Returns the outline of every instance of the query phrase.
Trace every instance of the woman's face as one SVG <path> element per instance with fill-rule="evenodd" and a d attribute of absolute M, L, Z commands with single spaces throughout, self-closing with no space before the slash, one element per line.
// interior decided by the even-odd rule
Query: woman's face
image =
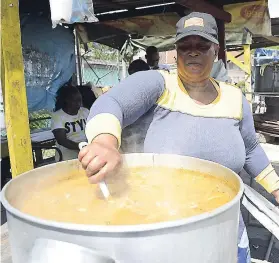
<path fill-rule="evenodd" d="M 69 110 L 73 113 L 77 113 L 81 107 L 82 103 L 82 97 L 80 93 L 78 92 L 74 93 L 66 100 L 66 105 L 68 109 Z"/>
<path fill-rule="evenodd" d="M 188 36 L 178 41 L 176 46 L 177 52 L 177 59 L 178 71 L 179 75 L 182 79 L 187 80 L 193 82 L 199 82 L 207 79 L 210 75 L 212 69 L 213 63 L 218 53 L 219 46 L 199 36 Z"/>

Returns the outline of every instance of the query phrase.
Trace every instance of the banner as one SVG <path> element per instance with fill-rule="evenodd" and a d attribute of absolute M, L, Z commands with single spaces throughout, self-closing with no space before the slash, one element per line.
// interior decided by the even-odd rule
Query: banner
<path fill-rule="evenodd" d="M 228 45 L 252 44 L 252 35 L 256 35 L 271 36 L 271 22 L 269 14 L 267 1 L 261 0 L 257 1 L 242 3 L 227 5 L 224 6 L 224 10 L 228 12 L 232 15 L 232 22 L 225 25 L 226 35 L 226 40 Z"/>
<path fill-rule="evenodd" d="M 165 13 L 163 14 L 140 16 L 128 18 L 102 22 L 102 23 L 125 31 L 131 34 L 138 34 L 144 36 L 167 36 L 176 34 L 176 27 L 175 29 L 176 24 L 180 17 L 175 13 Z"/>

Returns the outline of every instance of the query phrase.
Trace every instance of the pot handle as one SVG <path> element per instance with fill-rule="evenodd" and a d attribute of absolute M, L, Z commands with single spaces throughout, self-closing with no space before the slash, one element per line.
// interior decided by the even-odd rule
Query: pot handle
<path fill-rule="evenodd" d="M 100 188 L 102 193 L 106 199 L 108 199 L 110 195 L 110 193 L 106 184 L 103 180 L 102 182 L 99 183 Z M 79 148 L 80 150 L 88 145 L 88 143 L 86 142 L 80 142 L 79 144 Z"/>
<path fill-rule="evenodd" d="M 251 214 L 267 229 L 275 236 L 279 239 L 279 208 L 274 205 L 271 203 L 265 198 L 263 196 L 247 185 L 244 185 L 244 196 L 242 202 L 242 203 Z"/>
<path fill-rule="evenodd" d="M 63 262 L 72 263 L 116 263 L 116 261 L 110 257 L 107 256 L 95 250 L 91 249 L 71 243 L 66 242 L 52 239 L 38 238 L 40 239 L 36 239 L 29 255 L 28 262 L 26 263 L 59 263 Z"/>

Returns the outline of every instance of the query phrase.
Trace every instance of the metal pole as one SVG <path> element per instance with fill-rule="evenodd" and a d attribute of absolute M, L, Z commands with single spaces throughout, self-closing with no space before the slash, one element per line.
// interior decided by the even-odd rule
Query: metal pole
<path fill-rule="evenodd" d="M 268 261 L 271 253 L 271 251 L 275 241 L 275 237 L 276 236 L 272 235 L 270 240 L 269 243 L 267 251 L 265 256 L 265 260 Z"/>
<path fill-rule="evenodd" d="M 127 68 L 126 70 L 126 64 L 124 60 L 122 58 L 122 73 L 121 80 L 122 80 L 126 78 L 126 72 Z"/>
<path fill-rule="evenodd" d="M 80 47 L 79 39 L 77 33 L 75 32 L 76 47 L 77 63 L 77 67 L 78 79 L 79 85 L 82 85 L 82 77 L 81 62 Z"/>
<path fill-rule="evenodd" d="M 117 50 L 117 73 L 119 83 L 121 79 L 120 76 L 120 58 L 119 60 L 120 56 L 120 52 L 121 51 Z"/>

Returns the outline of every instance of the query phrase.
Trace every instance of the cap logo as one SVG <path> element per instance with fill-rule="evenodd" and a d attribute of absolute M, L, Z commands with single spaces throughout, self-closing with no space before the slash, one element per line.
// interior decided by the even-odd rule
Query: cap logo
<path fill-rule="evenodd" d="M 204 27 L 204 22 L 203 18 L 197 17 L 194 17 L 190 18 L 186 20 L 185 19 L 184 28 L 192 26 L 199 26 Z"/>

